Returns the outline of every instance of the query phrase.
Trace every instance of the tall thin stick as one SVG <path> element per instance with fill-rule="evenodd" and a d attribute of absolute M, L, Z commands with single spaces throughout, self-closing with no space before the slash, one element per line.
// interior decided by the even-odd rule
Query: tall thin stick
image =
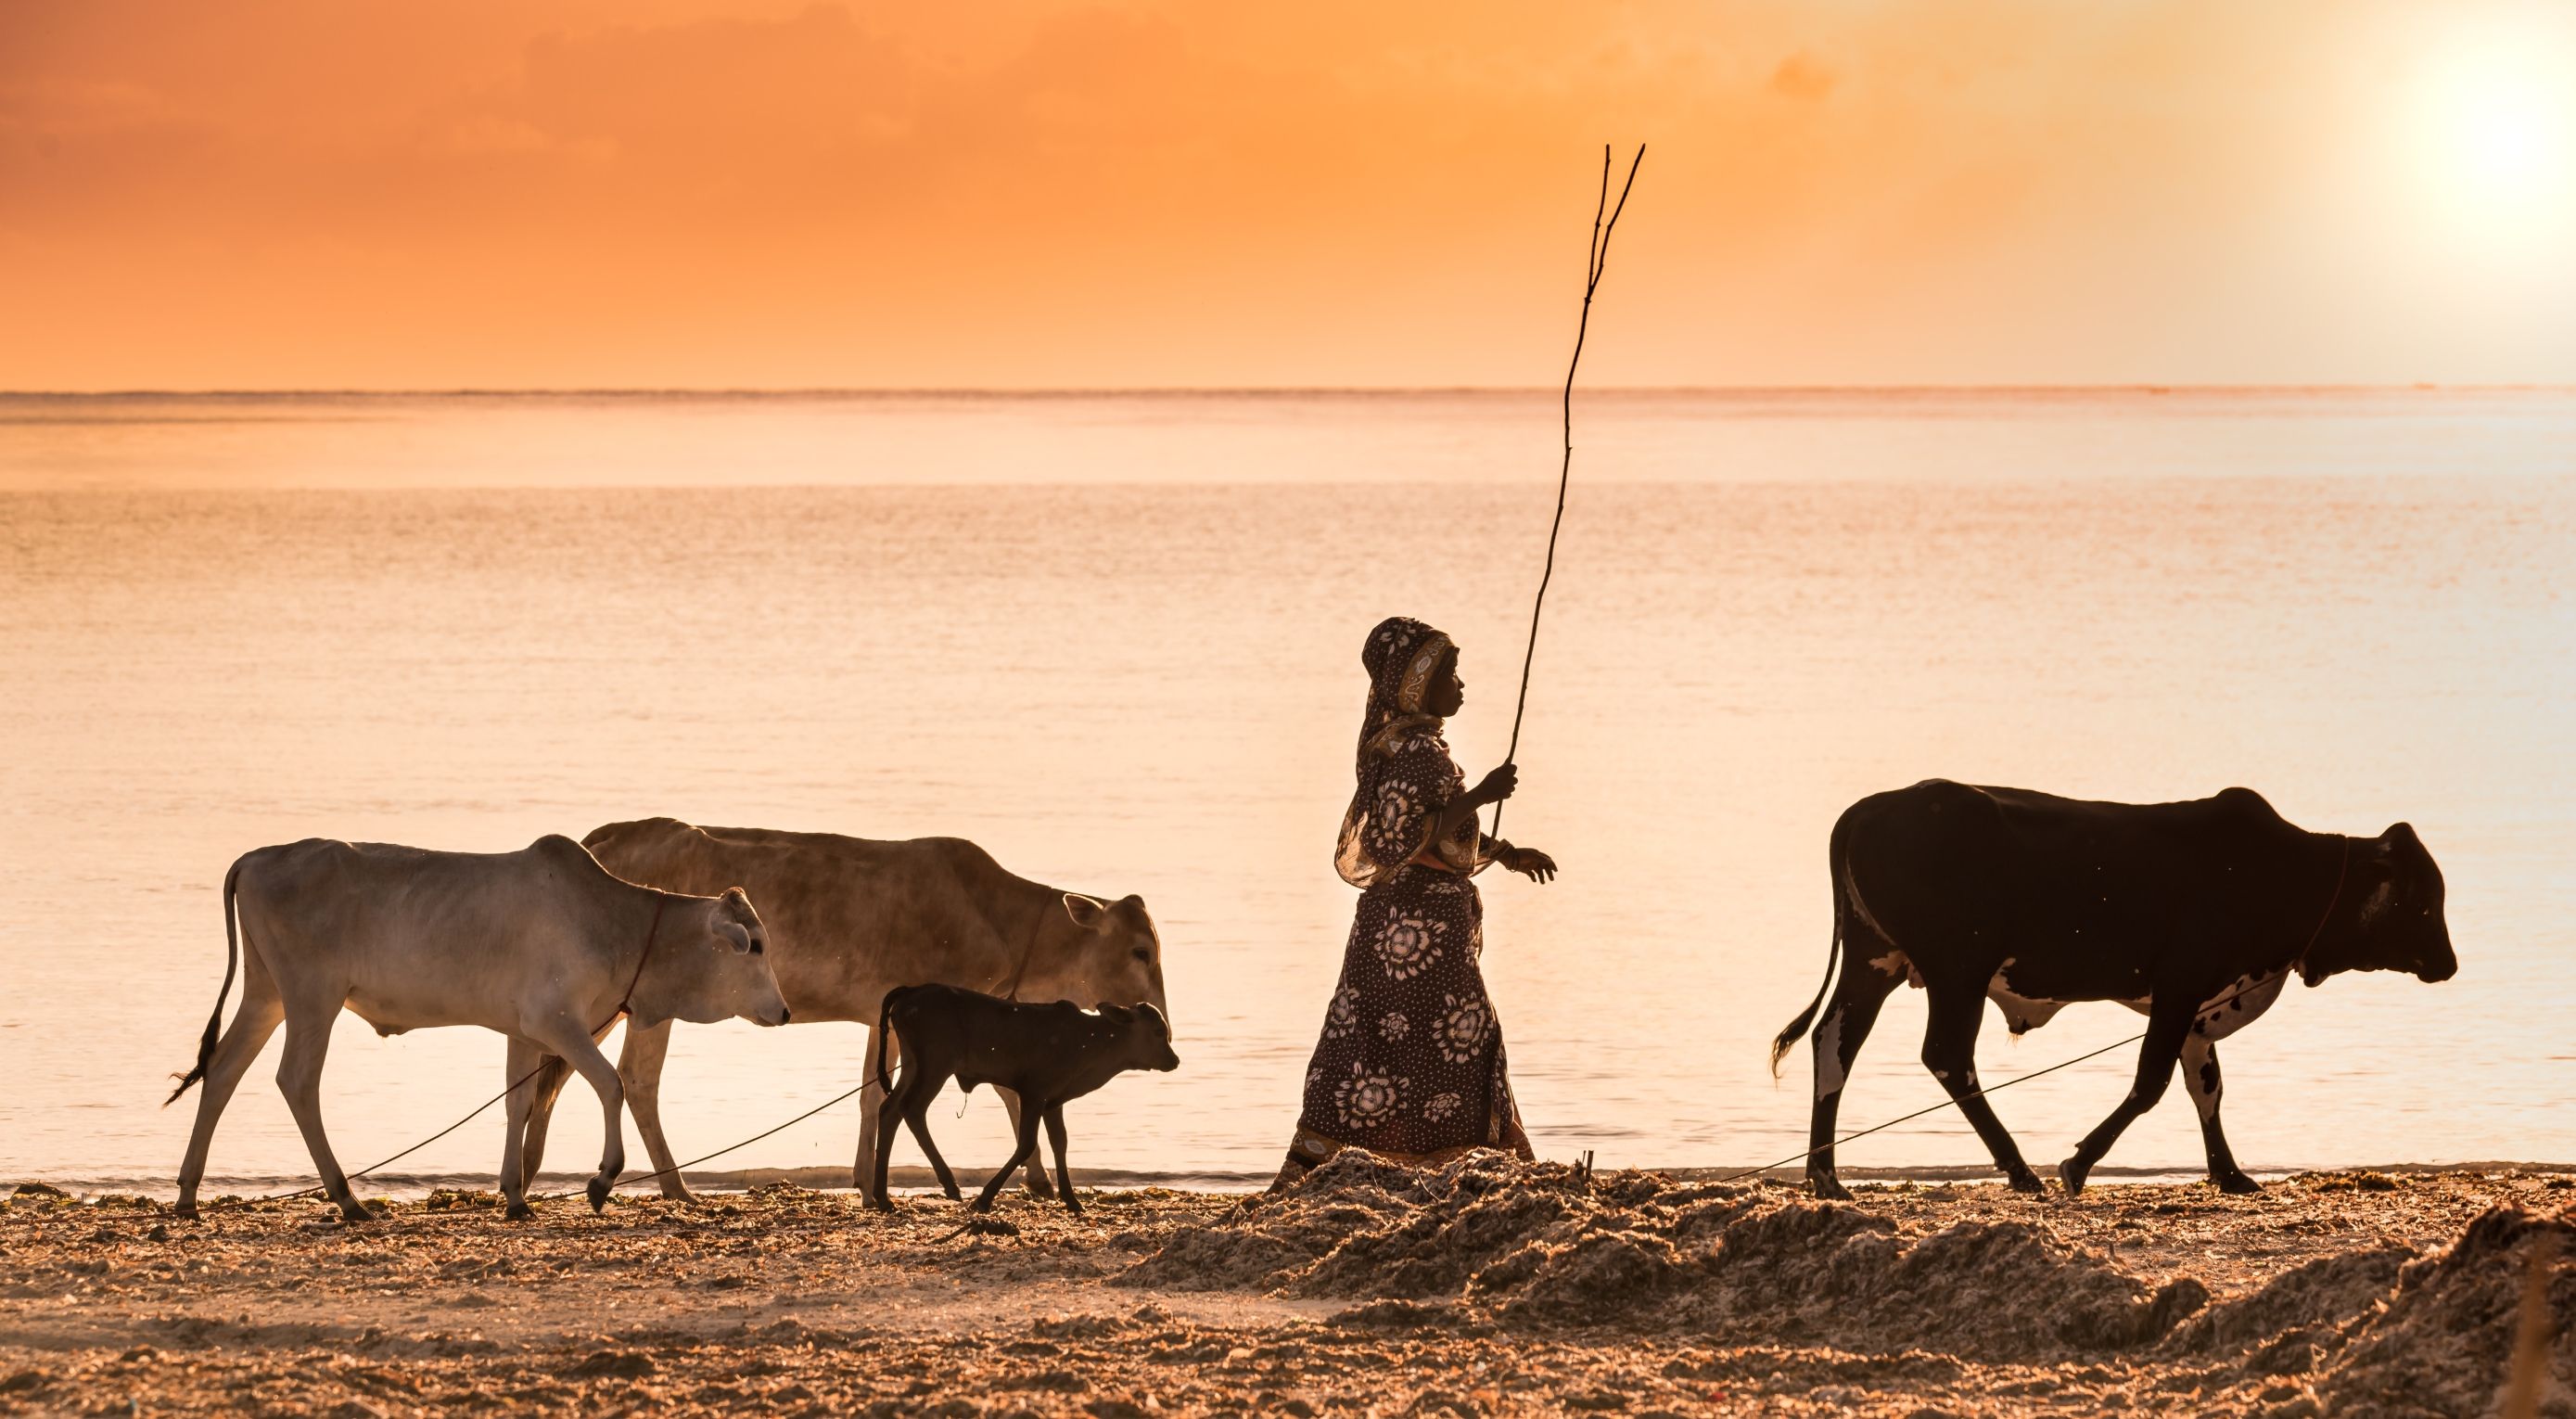
<path fill-rule="evenodd" d="M 1522 724 L 1544 598 L 1552 577 L 1554 556 L 1564 513 L 1573 447 L 1571 435 L 1571 398 L 1588 325 L 1589 311 L 1606 266 L 1609 243 L 1641 162 L 1645 146 L 1639 147 L 1615 205 L 1609 202 L 1608 186 L 1612 164 L 1612 148 L 1605 144 L 1600 191 L 1587 259 L 1587 273 L 1577 333 L 1562 396 L 1563 448 L 1558 494 L 1548 540 L 1543 573 L 1534 602 L 1527 647 L 1515 707 L 1515 717 L 1504 763 L 1513 761 Z M 1493 835 L 1498 838 L 1503 806 L 1496 804 Z"/>

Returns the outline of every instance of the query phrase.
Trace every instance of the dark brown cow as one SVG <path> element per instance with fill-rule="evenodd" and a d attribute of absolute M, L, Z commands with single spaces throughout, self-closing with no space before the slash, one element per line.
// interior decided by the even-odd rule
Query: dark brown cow
<path fill-rule="evenodd" d="M 2033 792 L 1935 780 L 1860 800 L 1836 823 L 1828 850 L 1836 928 L 1825 988 L 1773 1041 L 1772 1066 L 1814 1022 L 1815 1090 L 1807 1177 L 1820 1196 L 1849 1196 L 1834 1173 L 1836 1110 L 1855 1058 L 1889 992 L 1910 981 L 1927 990 L 1929 1021 L 1922 1060 L 1957 1103 L 2016 1190 L 2038 1192 L 2042 1186 L 1981 1093 L 1972 1057 L 1985 999 L 1996 1000 L 2015 1035 L 2040 1025 L 2070 1001 L 2120 1001 L 2150 1018 L 2134 1084 L 2121 1104 L 2060 1166 L 2060 1179 L 2074 1193 L 2127 1125 L 2156 1103 L 2179 1062 L 2200 1115 L 2211 1180 L 2232 1193 L 2256 1190 L 2234 1161 L 2219 1124 L 2220 1078 L 2214 1043 L 2263 1013 L 2294 970 L 2310 987 L 2347 970 L 2401 970 L 2438 983 L 2458 968 L 2444 921 L 2444 878 L 2412 828 L 2400 822 L 2373 840 L 2305 831 L 2283 820 L 2258 793 L 2234 787 L 2206 800 L 2144 805 L 2070 800 Z"/>

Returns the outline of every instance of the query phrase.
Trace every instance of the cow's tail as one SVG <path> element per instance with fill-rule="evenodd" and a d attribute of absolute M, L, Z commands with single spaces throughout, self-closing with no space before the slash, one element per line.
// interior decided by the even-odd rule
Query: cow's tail
<path fill-rule="evenodd" d="M 1769 1067 L 1774 1079 L 1778 1076 L 1782 1060 L 1790 1048 L 1807 1033 L 1834 985 L 1845 940 L 1849 905 L 1845 888 L 1847 866 L 1844 822 L 1838 820 L 1829 841 L 1829 875 L 1834 897 L 1834 925 L 1825 976 L 1814 999 L 1774 1037 L 1769 1054 Z"/>
<path fill-rule="evenodd" d="M 908 987 L 898 986 L 889 990 L 881 1002 L 880 1013 L 873 1038 L 874 1048 L 874 1067 L 869 1083 L 882 1087 L 887 1084 L 889 1077 L 887 1058 L 888 1054 L 890 1013 L 897 997 L 905 992 Z"/>
<path fill-rule="evenodd" d="M 222 1011 L 236 975 L 240 951 L 236 909 L 237 881 L 243 859 L 237 859 L 224 878 L 221 904 L 225 920 L 227 944 L 227 971 L 202 1037 L 198 1056 L 192 1068 L 183 1075 L 173 1075 L 180 1081 L 163 1103 L 165 1108 L 205 1077 L 219 1039 Z"/>

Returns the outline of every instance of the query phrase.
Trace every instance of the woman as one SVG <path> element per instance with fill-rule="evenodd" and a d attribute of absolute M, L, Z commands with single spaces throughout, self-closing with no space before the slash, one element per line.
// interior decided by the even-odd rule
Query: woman
<path fill-rule="evenodd" d="M 1517 771 L 1505 763 L 1468 790 L 1442 736 L 1442 722 L 1464 703 L 1456 649 L 1447 636 L 1416 620 L 1394 616 L 1372 630 L 1361 657 L 1372 685 L 1358 745 L 1356 790 L 1342 825 L 1336 862 L 1343 879 L 1363 889 L 1336 990 L 1306 1077 L 1302 1114 L 1277 1186 L 1288 1184 L 1348 1145 L 1412 1164 L 1438 1163 L 1480 1146 L 1532 1156 L 1509 1089 L 1501 1033 L 1480 973 L 1481 903 L 1469 877 L 1493 861 L 1543 883 L 1557 871 L 1548 855 L 1481 834 L 1476 810 L 1513 796 Z"/>

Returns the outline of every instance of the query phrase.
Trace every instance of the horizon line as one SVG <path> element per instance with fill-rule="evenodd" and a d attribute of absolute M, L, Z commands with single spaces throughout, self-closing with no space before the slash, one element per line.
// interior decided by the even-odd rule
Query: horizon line
<path fill-rule="evenodd" d="M 0 399 L 124 400 L 167 399 L 477 398 L 855 399 L 936 398 L 1224 398 L 1320 396 L 1559 395 L 1562 385 L 1468 385 L 1026 386 L 639 386 L 142 388 L 68 390 L 0 389 Z M 1752 396 L 1835 395 L 2087 394 L 2198 395 L 2377 393 L 2511 393 L 2576 392 L 2576 381 L 2449 382 L 2419 381 L 2398 382 L 2071 382 L 1635 385 L 1577 386 L 1578 393 L 1623 395 L 1674 394 Z"/>

